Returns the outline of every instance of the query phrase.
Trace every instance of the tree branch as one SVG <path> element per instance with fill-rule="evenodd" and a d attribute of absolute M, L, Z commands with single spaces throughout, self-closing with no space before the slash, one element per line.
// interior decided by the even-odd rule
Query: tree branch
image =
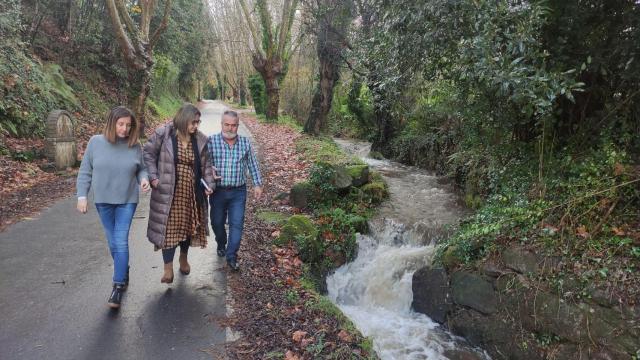
<path fill-rule="evenodd" d="M 130 35 L 130 42 L 135 50 L 139 52 L 140 46 L 139 35 L 139 31 L 135 25 L 132 19 L 129 15 L 127 10 L 122 0 L 116 0 L 115 3 L 117 10 L 118 19 L 122 18 Z M 108 4 L 109 2 L 113 3 L 113 0 L 107 0 Z M 119 26 L 122 28 L 122 25 Z M 117 21 L 120 22 L 120 20 Z"/>
<path fill-rule="evenodd" d="M 260 43 L 258 39 L 257 30 L 249 12 L 245 0 L 239 0 L 240 5 L 245 19 L 250 30 L 251 35 L 256 53 L 261 57 L 264 58 L 264 54 L 261 48 Z"/>
<path fill-rule="evenodd" d="M 125 61 L 132 66 L 137 68 L 137 64 L 136 51 L 129 38 L 120 19 L 116 5 L 115 0 L 106 0 L 106 4 L 111 20 L 114 30 L 115 36 L 117 41 L 120 45 Z"/>
<path fill-rule="evenodd" d="M 265 51 L 267 58 L 272 58 L 274 49 L 272 28 L 271 19 L 271 15 L 268 8 L 266 0 L 257 0 L 256 6 L 258 13 L 262 30 L 262 32 L 267 34 L 262 38 L 267 41 L 266 48 L 262 49 Z"/>
<path fill-rule="evenodd" d="M 163 18 L 160 25 L 158 27 L 154 32 L 150 40 L 149 44 L 149 48 L 153 50 L 153 48 L 157 42 L 161 34 L 166 30 L 168 22 L 169 13 L 171 6 L 171 0 L 166 0 L 165 5 L 164 11 Z"/>

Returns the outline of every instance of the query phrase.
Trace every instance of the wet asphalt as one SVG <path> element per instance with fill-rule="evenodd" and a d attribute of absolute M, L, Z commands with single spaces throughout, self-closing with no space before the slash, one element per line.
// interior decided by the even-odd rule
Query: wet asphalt
<path fill-rule="evenodd" d="M 148 217 L 149 194 L 143 194 L 140 199 L 130 232 L 130 285 L 124 296 L 121 309 L 113 311 L 105 305 L 111 290 L 112 262 L 95 207 L 91 206 L 84 216 L 75 210 L 76 198 L 72 196 L 59 201 L 36 217 L 15 224 L 0 234 L 0 359 L 225 359 L 224 344 L 238 336 L 220 325 L 219 320 L 228 315 L 227 269 L 223 260 L 215 255 L 215 241 L 212 233 L 207 249 L 191 248 L 189 254 L 191 273 L 187 276 L 179 274 L 176 254 L 174 284 L 161 284 L 162 260 L 160 252 L 155 252 L 145 236 Z M 201 130 L 208 135 L 219 131 L 221 114 L 226 108 L 221 102 L 207 101 L 203 110 Z M 245 128 L 241 127 L 241 134 L 248 135 Z"/>

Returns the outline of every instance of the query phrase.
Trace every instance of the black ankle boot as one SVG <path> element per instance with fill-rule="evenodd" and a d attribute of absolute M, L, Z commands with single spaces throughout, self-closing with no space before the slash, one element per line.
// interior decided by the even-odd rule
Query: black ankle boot
<path fill-rule="evenodd" d="M 114 284 L 113 287 L 111 294 L 108 301 L 108 306 L 115 309 L 119 308 L 120 306 L 124 290 L 124 285 L 116 284 Z"/>

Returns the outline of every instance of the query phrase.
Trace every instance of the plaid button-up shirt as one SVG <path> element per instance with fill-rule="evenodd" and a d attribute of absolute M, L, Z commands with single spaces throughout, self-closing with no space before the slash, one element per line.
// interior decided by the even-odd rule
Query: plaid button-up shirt
<path fill-rule="evenodd" d="M 238 134 L 235 144 L 231 146 L 225 142 L 221 133 L 210 135 L 208 143 L 208 149 L 210 158 L 217 170 L 217 174 L 222 179 L 216 182 L 216 186 L 227 187 L 234 187 L 246 184 L 246 172 L 248 168 L 255 186 L 261 186 L 262 182 L 256 158 L 249 139 Z"/>

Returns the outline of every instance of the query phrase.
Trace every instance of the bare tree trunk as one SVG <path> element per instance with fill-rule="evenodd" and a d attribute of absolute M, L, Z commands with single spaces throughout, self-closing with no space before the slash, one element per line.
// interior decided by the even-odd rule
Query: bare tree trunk
<path fill-rule="evenodd" d="M 153 57 L 152 50 L 160 35 L 166 29 L 171 1 L 166 0 L 163 19 L 151 36 L 149 27 L 151 18 L 156 4 L 156 0 L 148 0 L 141 2 L 142 8 L 142 14 L 139 27 L 130 16 L 122 0 L 106 0 L 107 9 L 113 26 L 116 39 L 119 45 L 127 67 L 129 78 L 129 86 L 128 93 L 129 105 L 133 110 L 140 125 L 140 133 L 144 135 L 145 123 L 145 110 L 146 100 L 149 95 L 151 86 L 151 71 L 153 64 Z"/>
<path fill-rule="evenodd" d="M 267 97 L 266 120 L 272 122 L 277 122 L 278 117 L 279 99 L 280 91 L 279 86 L 278 79 L 273 73 L 269 73 L 264 75 Z"/>
<path fill-rule="evenodd" d="M 136 118 L 140 125 L 141 136 L 144 131 L 146 122 L 145 109 L 146 102 L 151 90 L 151 80 L 152 78 L 151 71 L 153 63 L 151 61 L 148 67 L 142 70 L 129 71 L 128 75 L 129 81 L 128 94 L 129 106 L 135 114 Z"/>
<path fill-rule="evenodd" d="M 267 103 L 265 115 L 268 122 L 277 122 L 278 117 L 279 99 L 280 92 L 279 81 L 282 75 L 282 64 L 278 58 L 266 59 L 254 56 L 253 61 L 253 67 L 259 72 L 263 79 L 266 87 Z"/>
<path fill-rule="evenodd" d="M 328 115 L 331 109 L 334 88 L 339 78 L 338 64 L 324 55 L 320 55 L 320 69 L 319 67 L 320 78 L 312 101 L 310 113 L 305 123 L 304 132 L 313 135 L 319 135 L 326 125 Z"/>
<path fill-rule="evenodd" d="M 266 117 L 268 121 L 277 121 L 279 101 L 279 83 L 286 74 L 286 66 L 290 59 L 290 54 L 294 52 L 290 50 L 291 28 L 297 8 L 298 0 L 284 0 L 280 22 L 275 28 L 275 34 L 272 22 L 272 13 L 268 10 L 267 0 L 257 0 L 255 6 L 259 27 L 254 20 L 245 0 L 238 0 L 239 4 L 246 20 L 254 46 L 252 60 L 253 66 L 263 78 L 266 88 L 267 102 Z M 257 32 L 260 27 L 261 33 Z"/>

